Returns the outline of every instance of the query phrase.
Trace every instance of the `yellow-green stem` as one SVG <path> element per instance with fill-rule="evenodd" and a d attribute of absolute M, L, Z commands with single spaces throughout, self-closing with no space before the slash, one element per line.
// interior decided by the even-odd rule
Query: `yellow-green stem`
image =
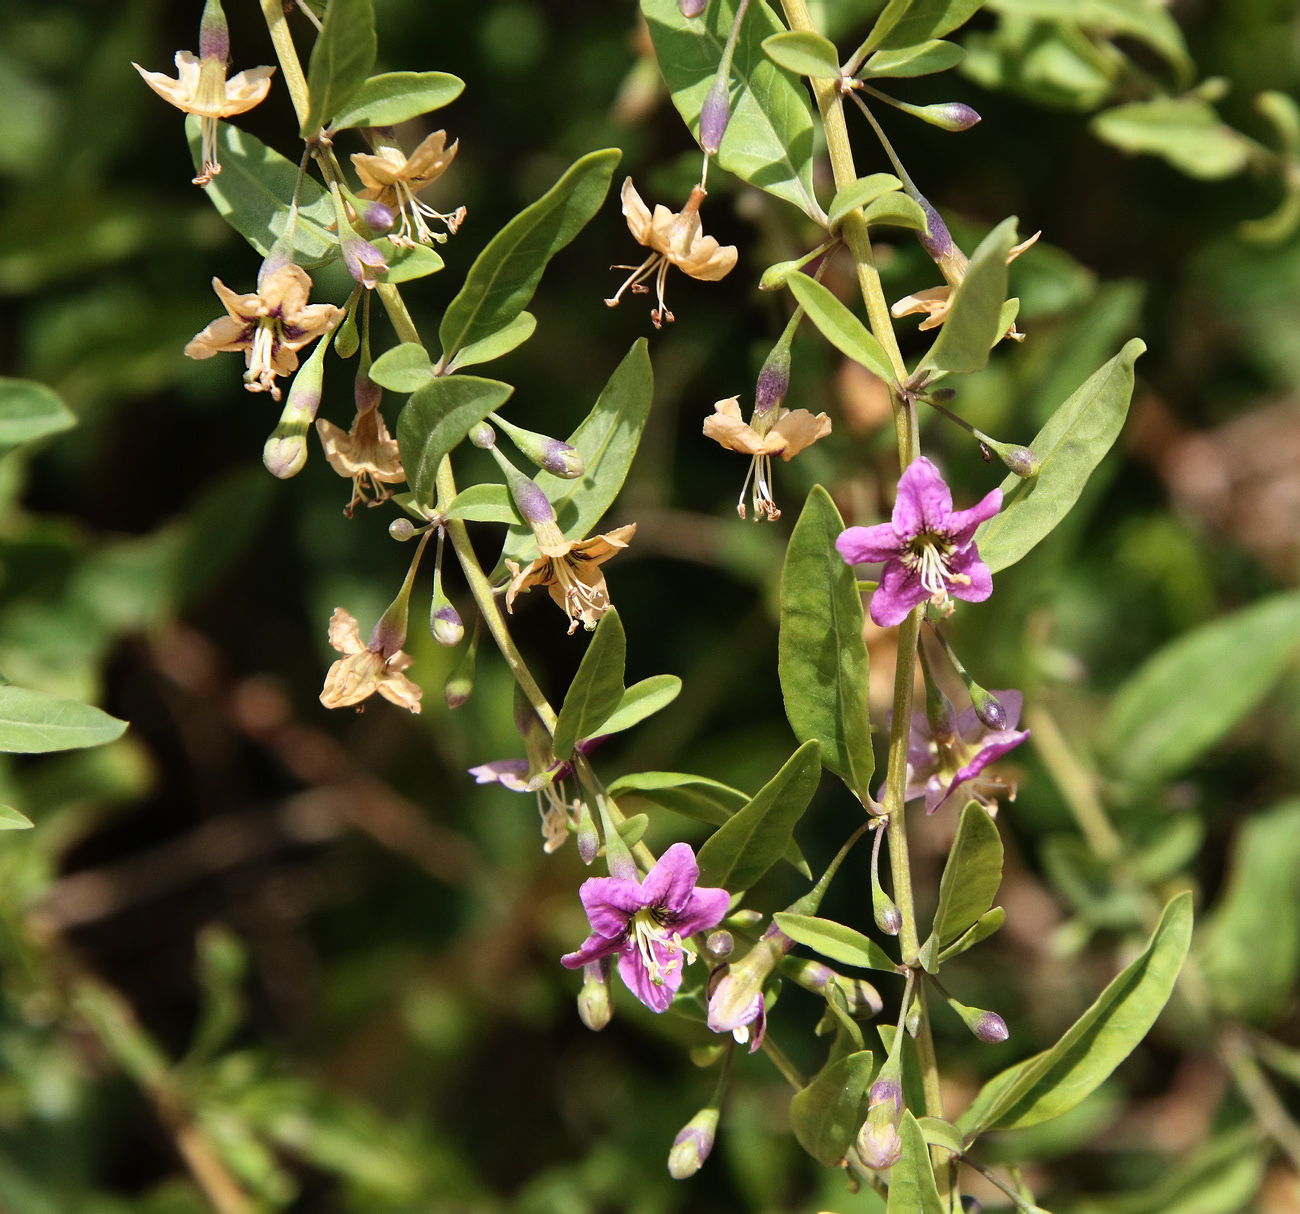
<path fill-rule="evenodd" d="M 288 89 L 300 125 L 306 120 L 309 110 L 308 87 L 292 37 L 282 0 L 261 0 L 261 6 L 279 63 L 283 78 Z"/>

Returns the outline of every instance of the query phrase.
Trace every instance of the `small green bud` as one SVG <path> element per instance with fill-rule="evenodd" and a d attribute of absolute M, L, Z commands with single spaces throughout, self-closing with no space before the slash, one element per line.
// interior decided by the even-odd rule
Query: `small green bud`
<path fill-rule="evenodd" d="M 495 431 L 488 423 L 481 421 L 468 431 L 468 438 L 473 445 L 482 449 L 494 449 L 496 438 Z"/>
<path fill-rule="evenodd" d="M 710 933 L 706 940 L 706 947 L 713 956 L 719 959 L 724 959 L 730 955 L 734 948 L 734 939 L 730 932 L 719 929 Z"/>
<path fill-rule="evenodd" d="M 585 1025 L 593 1031 L 599 1031 L 608 1025 L 613 1016 L 608 984 L 609 958 L 603 958 L 584 965 L 584 982 L 578 997 L 579 1015 Z"/>
<path fill-rule="evenodd" d="M 671 1149 L 668 1161 L 668 1169 L 673 1179 L 685 1179 L 695 1174 L 703 1164 L 712 1150 L 719 1118 L 719 1109 L 709 1106 L 697 1113 L 678 1134 Z"/>
<path fill-rule="evenodd" d="M 407 542 L 417 534 L 415 526 L 409 518 L 399 517 L 390 524 L 388 530 L 391 538 L 400 542 Z"/>
<path fill-rule="evenodd" d="M 509 437 L 522 454 L 538 467 L 562 479 L 572 479 L 582 476 L 586 470 L 584 457 L 577 449 L 566 443 L 548 436 L 519 427 L 494 414 L 495 422 Z"/>

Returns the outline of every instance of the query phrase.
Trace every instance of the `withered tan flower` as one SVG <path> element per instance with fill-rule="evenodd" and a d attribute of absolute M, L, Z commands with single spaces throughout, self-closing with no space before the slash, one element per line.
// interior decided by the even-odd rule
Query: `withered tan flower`
<path fill-rule="evenodd" d="M 944 324 L 952 303 L 952 294 L 965 278 L 969 261 L 954 242 L 950 250 L 937 262 L 949 285 L 925 289 L 904 297 L 891 306 L 890 312 L 896 319 L 911 314 L 925 314 L 927 318 L 918 325 L 921 331 L 932 329 Z M 1011 248 L 1006 259 L 1008 265 L 1038 240 L 1041 233 L 1036 234 Z M 1025 336 L 1018 331 L 1013 323 L 1005 336 L 1021 342 Z"/>
<path fill-rule="evenodd" d="M 298 351 L 333 328 L 344 317 L 344 309 L 329 304 L 307 304 L 312 283 L 308 274 L 296 264 L 282 263 L 268 270 L 265 263 L 259 276 L 257 292 L 243 295 L 230 291 L 218 277 L 211 284 L 229 314 L 213 321 L 187 344 L 184 352 L 190 358 L 202 360 L 221 352 L 244 351 L 246 360 L 245 387 L 250 391 L 267 391 L 278 401 L 281 395 L 275 376 L 292 374 L 298 368 Z"/>
<path fill-rule="evenodd" d="M 720 246 L 716 239 L 703 234 L 699 208 L 706 194 L 703 186 L 696 186 L 682 210 L 676 214 L 657 204 L 652 214 L 628 176 L 621 190 L 622 209 L 632 235 L 641 244 L 654 251 L 640 266 L 620 265 L 612 268 L 632 271 L 612 298 L 604 300 L 608 306 L 616 306 L 625 292 L 645 293 L 648 289 L 643 280 L 655 275 L 658 306 L 650 313 L 656 328 L 675 319 L 664 303 L 666 275 L 670 266 L 675 266 L 692 277 L 705 281 L 718 281 L 735 267 L 738 255 L 735 246 Z"/>
<path fill-rule="evenodd" d="M 420 712 L 421 688 L 401 673 L 411 665 L 412 658 L 401 649 L 388 656 L 362 643 L 358 622 L 349 612 L 340 607 L 335 609 L 329 623 L 329 642 L 334 649 L 346 656 L 332 663 L 319 699 L 326 708 L 344 707 L 359 703 L 376 692 L 391 702 L 416 714 Z"/>
<path fill-rule="evenodd" d="M 200 174 L 193 179 L 194 184 L 206 186 L 221 170 L 217 154 L 217 131 L 219 119 L 243 113 L 260 103 L 268 94 L 275 67 L 261 66 L 243 71 L 227 80 L 225 59 L 213 55 L 200 60 L 190 51 L 178 51 L 175 57 L 178 78 L 167 77 L 164 73 L 147 71 L 137 63 L 133 65 L 148 85 L 173 106 L 199 117 L 201 121 L 203 165 Z"/>
<path fill-rule="evenodd" d="M 522 570 L 515 561 L 507 560 L 506 564 L 513 577 L 506 594 L 507 611 L 512 611 L 515 597 L 535 586 L 545 586 L 554 600 L 566 613 L 570 621 L 568 632 L 572 634 L 580 624 L 589 630 L 594 628 L 610 605 L 604 574 L 599 567 L 628 545 L 637 528 L 635 523 L 580 541 L 565 541 L 558 529 L 550 524 L 554 537 L 537 535 L 540 555 Z"/>
<path fill-rule="evenodd" d="M 787 462 L 813 443 L 831 433 L 831 420 L 825 412 L 814 415 L 803 409 L 778 409 L 776 421 L 763 434 L 743 422 L 737 396 L 715 403 L 715 413 L 703 422 L 703 433 L 725 447 L 752 456 L 751 465 L 741 491 L 736 511 L 743 520 L 746 516 L 743 496 L 753 480 L 753 501 L 756 521 L 779 519 L 781 512 L 775 505 L 770 486 L 772 456 L 779 455 Z"/>
<path fill-rule="evenodd" d="M 360 198 L 381 203 L 400 215 L 401 222 L 398 234 L 390 238 L 395 245 L 409 246 L 438 239 L 425 222 L 425 217 L 443 222 L 453 234 L 466 215 L 463 205 L 451 214 L 440 213 L 417 199 L 415 195 L 442 176 L 457 154 L 458 141 L 447 147 L 445 131 L 437 131 L 428 136 L 408 157 L 398 147 L 380 143 L 373 153 L 355 153 L 350 158 L 365 187 L 357 194 Z"/>
<path fill-rule="evenodd" d="M 327 460 L 338 474 L 353 480 L 353 494 L 344 512 L 350 517 L 359 504 L 377 505 L 391 497 L 394 491 L 390 486 L 404 482 L 406 478 L 400 459 L 398 444 L 390 435 L 378 407 L 358 412 L 348 432 L 324 419 L 317 419 L 316 425 Z"/>

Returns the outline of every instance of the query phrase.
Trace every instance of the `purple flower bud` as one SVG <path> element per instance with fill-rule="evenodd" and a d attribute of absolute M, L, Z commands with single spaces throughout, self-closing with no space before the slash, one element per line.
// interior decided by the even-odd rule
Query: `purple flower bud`
<path fill-rule="evenodd" d="M 369 204 L 363 214 L 363 221 L 372 232 L 382 235 L 390 231 L 396 221 L 396 216 L 392 209 L 380 202 L 374 201 Z"/>
<path fill-rule="evenodd" d="M 937 262 L 953 253 L 955 245 L 949 230 L 937 211 L 920 193 L 912 195 L 921 207 L 926 216 L 929 235 L 918 233 L 918 238 L 922 246 L 930 257 Z"/>
<path fill-rule="evenodd" d="M 444 686 L 444 699 L 449 709 L 457 709 L 467 703 L 472 693 L 473 688 L 472 665 L 467 676 L 458 666 L 449 677 Z"/>
<path fill-rule="evenodd" d="M 610 959 L 605 957 L 584 965 L 584 982 L 578 997 L 578 1011 L 583 1022 L 591 1031 L 599 1031 L 608 1025 L 612 1017 L 612 1009 L 608 985 Z"/>
<path fill-rule="evenodd" d="M 224 63 L 229 60 L 230 55 L 228 25 L 220 0 L 207 0 L 201 18 L 199 41 L 199 59 L 216 59 Z"/>
<path fill-rule="evenodd" d="M 454 606 L 444 597 L 440 603 L 436 596 L 430 618 L 430 630 L 434 640 L 443 647 L 451 648 L 458 645 L 464 634 L 464 625 Z"/>
<path fill-rule="evenodd" d="M 481 421 L 471 428 L 468 434 L 469 441 L 477 448 L 491 450 L 495 445 L 496 438 L 495 431 L 488 423 Z"/>
<path fill-rule="evenodd" d="M 901 1086 L 897 1079 L 889 1076 L 876 1078 L 869 1091 L 869 1111 L 888 1106 L 892 1107 L 892 1115 L 896 1117 L 901 1116 L 903 1105 L 903 1095 Z"/>
<path fill-rule="evenodd" d="M 388 265 L 381 251 L 374 245 L 351 232 L 345 232 L 340 240 L 344 260 L 349 273 L 354 280 L 369 289 L 373 288 L 379 280 L 379 274 L 388 272 Z"/>
<path fill-rule="evenodd" d="M 981 1014 L 971 1026 L 972 1031 L 977 1038 L 987 1043 L 996 1044 L 1007 1040 L 1009 1036 L 1009 1030 L 1003 1018 L 998 1014 L 986 1011 Z"/>
<path fill-rule="evenodd" d="M 1027 448 L 1018 447 L 1012 449 L 1003 456 L 1004 463 L 1015 474 L 1024 478 L 1029 478 L 1037 475 L 1041 466 L 1040 462 L 1036 455 Z"/>
<path fill-rule="evenodd" d="M 358 414 L 371 412 L 380 405 L 383 393 L 381 386 L 364 373 L 359 373 L 354 381 L 354 399 Z"/>
<path fill-rule="evenodd" d="M 695 1174 L 706 1160 L 712 1150 L 719 1118 L 718 1108 L 706 1108 L 697 1113 L 677 1135 L 668 1159 L 668 1169 L 673 1179 L 685 1179 Z"/>
<path fill-rule="evenodd" d="M 956 397 L 956 391 L 952 388 L 942 387 L 934 389 L 928 393 L 928 398 L 933 402 L 939 404 L 946 404 Z"/>
<path fill-rule="evenodd" d="M 510 486 L 515 503 L 525 521 L 531 525 L 539 525 L 554 524 L 556 519 L 553 506 L 540 487 L 530 479 L 519 474 L 516 479 L 512 478 Z"/>
<path fill-rule="evenodd" d="M 1008 716 L 1005 708 L 996 697 L 978 688 L 972 688 L 972 702 L 978 720 L 988 729 L 1000 732 L 1008 728 Z"/>
<path fill-rule="evenodd" d="M 709 952 L 719 959 L 724 959 L 730 955 L 734 948 L 734 939 L 729 931 L 720 929 L 710 933 L 706 940 L 706 946 Z"/>
<path fill-rule="evenodd" d="M 583 475 L 586 469 L 585 461 L 581 453 L 575 448 L 561 441 L 547 438 L 544 442 L 538 466 L 551 474 L 564 479 L 574 479 Z"/>
<path fill-rule="evenodd" d="M 578 852 L 583 864 L 590 866 L 599 854 L 600 842 L 598 833 L 589 811 L 584 805 L 579 818 L 576 830 Z"/>
<path fill-rule="evenodd" d="M 390 537 L 400 542 L 409 541 L 416 533 L 415 527 L 410 519 L 402 517 L 393 521 L 388 528 Z"/>
<path fill-rule="evenodd" d="M 901 912 L 894 902 L 886 897 L 875 909 L 875 921 L 880 930 L 891 936 L 897 936 L 901 930 L 902 924 Z"/>
<path fill-rule="evenodd" d="M 783 341 L 772 350 L 762 367 L 757 381 L 754 411 L 756 415 L 765 414 L 780 407 L 789 388 L 790 354 L 789 344 Z"/>
<path fill-rule="evenodd" d="M 680 13 L 686 18 L 691 19 L 698 17 L 702 14 L 707 6 L 707 0 L 678 0 Z"/>
<path fill-rule="evenodd" d="M 720 75 L 715 80 L 704 100 L 700 114 L 699 137 L 702 148 L 710 156 L 716 155 L 728 126 L 730 115 L 729 111 L 728 80 Z"/>
<path fill-rule="evenodd" d="M 894 1077 L 877 1078 L 870 1089 L 868 1115 L 856 1138 L 856 1149 L 864 1165 L 873 1170 L 883 1170 L 893 1166 L 901 1158 L 902 1145 L 897 1126 L 902 1113 L 903 1103 L 901 1086 Z"/>
<path fill-rule="evenodd" d="M 877 989 L 869 982 L 863 979 L 835 976 L 835 985 L 844 997 L 848 1014 L 855 1018 L 865 1018 L 876 1015 L 883 1009 L 883 1001 Z"/>
<path fill-rule="evenodd" d="M 947 131 L 958 132 L 967 130 L 981 121 L 981 116 L 969 105 L 959 102 L 933 104 L 919 107 L 909 107 L 909 112 L 926 122 Z"/>

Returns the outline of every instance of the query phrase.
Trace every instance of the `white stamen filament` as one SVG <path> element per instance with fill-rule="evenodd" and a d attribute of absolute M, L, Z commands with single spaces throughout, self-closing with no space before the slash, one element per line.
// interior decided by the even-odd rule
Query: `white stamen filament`
<path fill-rule="evenodd" d="M 608 595 L 602 582 L 594 586 L 589 585 L 576 576 L 578 565 L 571 557 L 552 558 L 552 567 L 556 580 L 564 590 L 566 612 L 571 620 L 570 634 L 577 628 L 579 621 L 586 623 L 592 618 L 598 619 L 605 611 L 609 604 Z"/>
<path fill-rule="evenodd" d="M 771 457 L 767 455 L 759 455 L 753 457 L 739 496 L 737 507 L 737 513 L 742 520 L 746 518 L 746 509 L 744 503 L 745 492 L 753 481 L 753 490 L 752 500 L 755 513 L 755 521 L 776 521 L 781 517 L 781 511 L 776 507 L 770 486 L 771 474 Z"/>
<path fill-rule="evenodd" d="M 276 383 L 273 362 L 277 342 L 276 321 L 269 319 L 258 320 L 252 344 L 249 348 L 247 367 L 244 378 L 248 391 L 269 391 L 274 399 L 278 401 L 282 395 Z"/>
<path fill-rule="evenodd" d="M 652 983 L 662 986 L 670 975 L 681 968 L 683 961 L 688 964 L 697 959 L 694 951 L 683 941 L 678 933 L 667 931 L 661 917 L 662 913 L 658 908 L 650 907 L 636 912 L 632 920 L 633 939 Z M 655 944 L 669 954 L 668 959 L 661 961 L 655 952 Z"/>
<path fill-rule="evenodd" d="M 935 606 L 941 606 L 948 602 L 948 588 L 952 585 L 969 585 L 971 580 L 968 575 L 954 573 L 949 566 L 949 560 L 952 554 L 952 547 L 938 536 L 931 533 L 923 533 L 913 541 L 906 563 L 919 574 L 922 587 L 926 590 Z"/>

